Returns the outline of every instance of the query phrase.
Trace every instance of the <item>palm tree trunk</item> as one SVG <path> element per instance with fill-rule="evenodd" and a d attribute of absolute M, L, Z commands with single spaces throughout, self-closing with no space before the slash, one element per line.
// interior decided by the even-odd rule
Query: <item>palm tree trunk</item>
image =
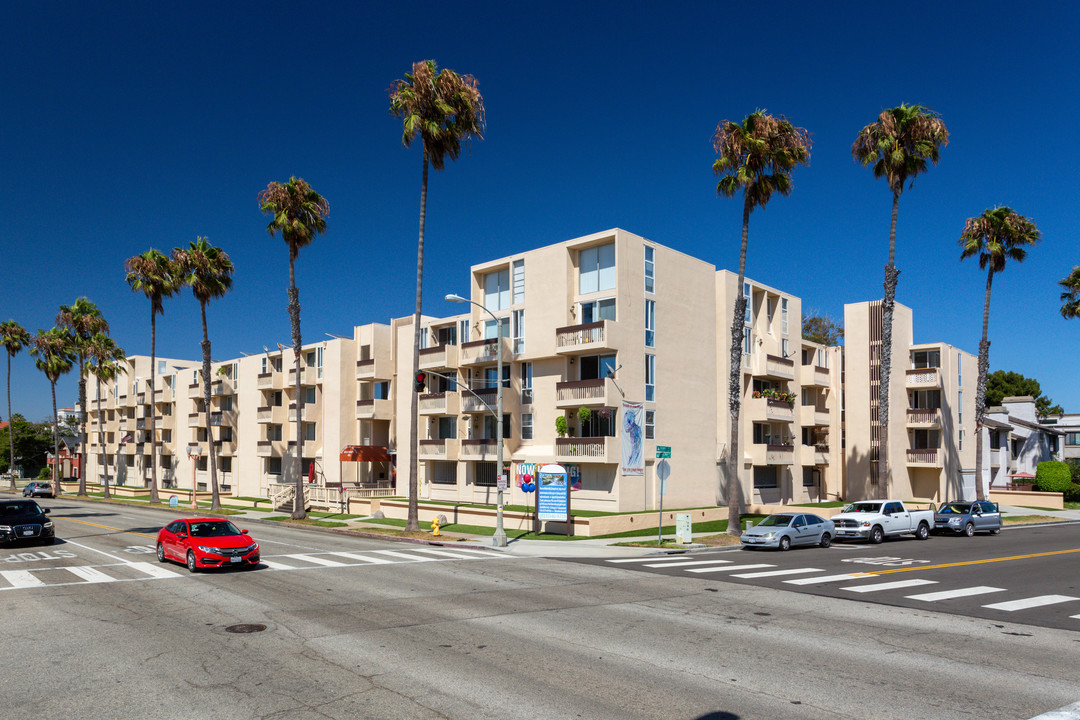
<path fill-rule="evenodd" d="M 86 393 L 85 362 L 80 354 L 79 370 L 80 374 L 79 381 L 79 412 L 80 440 L 78 458 L 79 456 L 79 483 L 77 496 L 87 496 L 85 477 L 87 432 L 86 425 L 87 420 L 86 405 Z"/>
<path fill-rule="evenodd" d="M 8 352 L 7 385 L 7 409 L 9 436 L 9 476 L 10 480 L 9 485 L 10 489 L 15 490 L 16 488 L 14 469 L 13 424 L 11 414 L 10 383 L 12 354 Z"/>
<path fill-rule="evenodd" d="M 735 307 L 731 330 L 729 389 L 730 445 L 727 467 L 728 533 L 734 536 L 741 535 L 741 520 L 742 492 L 740 472 L 743 466 L 739 442 L 740 428 L 740 414 L 742 391 L 742 372 L 743 330 L 745 323 L 746 298 L 743 290 L 748 240 L 748 227 L 752 207 L 749 197 L 744 196 L 744 205 L 738 277 L 737 282 Z"/>
<path fill-rule="evenodd" d="M 55 387 L 57 382 L 50 378 L 52 395 L 53 417 L 54 452 L 52 472 L 54 496 L 59 497 L 61 490 L 59 480 L 59 439 L 56 396 Z"/>
<path fill-rule="evenodd" d="M 994 271 L 992 264 L 988 271 L 984 303 L 982 334 L 979 349 L 975 415 L 976 425 L 976 458 L 975 467 L 976 499 L 980 501 L 986 500 L 983 483 L 983 424 L 986 406 L 985 397 L 989 360 L 988 324 L 992 281 Z"/>
<path fill-rule="evenodd" d="M 425 146 L 423 156 L 422 186 L 420 204 L 414 325 L 414 341 L 412 366 L 414 379 L 419 372 L 419 351 L 421 339 L 421 322 L 423 265 L 429 160 L 427 148 Z M 418 519 L 418 451 L 419 447 L 418 426 L 418 394 L 415 390 L 411 393 L 410 410 L 410 436 L 411 440 L 409 478 L 409 502 L 406 531 L 415 531 L 419 530 Z"/>
<path fill-rule="evenodd" d="M 203 338 L 201 345 L 202 349 L 202 364 L 204 401 L 208 442 L 209 448 L 208 452 L 209 456 L 212 499 L 210 510 L 215 511 L 220 509 L 220 501 L 216 467 L 216 459 L 215 442 L 211 420 L 211 388 L 210 381 L 211 347 L 208 336 L 205 307 L 205 302 L 200 302 Z"/>
<path fill-rule="evenodd" d="M 149 392 L 151 400 L 150 427 L 151 459 L 151 472 L 150 503 L 155 504 L 159 503 L 157 465 L 156 426 L 154 406 L 156 363 L 156 316 L 151 302 L 151 366 L 149 382 Z"/>
<path fill-rule="evenodd" d="M 899 273 L 895 266 L 895 239 L 900 191 L 894 191 L 889 240 L 888 263 L 885 268 L 884 295 L 882 306 L 882 329 L 879 371 L 879 393 L 878 420 L 880 432 L 878 463 L 880 497 L 889 498 L 890 486 L 889 439 L 888 429 L 890 409 L 889 404 L 889 385 L 891 370 L 892 332 L 895 295 Z"/>
<path fill-rule="evenodd" d="M 101 404 L 101 382 L 99 377 L 96 382 L 97 394 L 96 400 L 99 434 L 99 443 L 102 449 L 102 456 L 103 460 L 102 464 L 104 475 L 104 483 L 103 494 L 105 499 L 110 499 L 110 494 L 107 458 L 107 453 L 105 445 L 105 440 L 104 425 L 102 421 Z"/>
<path fill-rule="evenodd" d="M 304 519 L 306 515 L 304 496 L 302 457 L 303 440 L 302 431 L 302 419 L 303 399 L 301 395 L 301 348 L 300 307 L 298 297 L 298 290 L 295 285 L 294 264 L 296 253 L 290 245 L 289 270 L 289 310 L 294 350 L 296 425 L 296 458 L 297 462 L 293 511 L 291 517 L 295 519 Z"/>

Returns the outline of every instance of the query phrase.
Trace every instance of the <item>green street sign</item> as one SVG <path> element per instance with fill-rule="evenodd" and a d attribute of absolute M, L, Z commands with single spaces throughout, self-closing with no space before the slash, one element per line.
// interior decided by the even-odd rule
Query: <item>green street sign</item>
<path fill-rule="evenodd" d="M 656 446 L 656 453 L 655 457 L 658 459 L 664 458 L 671 459 L 671 446 Z"/>

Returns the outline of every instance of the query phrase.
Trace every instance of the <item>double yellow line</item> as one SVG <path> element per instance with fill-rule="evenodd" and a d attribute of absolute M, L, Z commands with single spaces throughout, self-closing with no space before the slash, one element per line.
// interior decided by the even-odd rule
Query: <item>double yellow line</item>
<path fill-rule="evenodd" d="M 142 537 L 156 539 L 156 535 L 149 535 L 142 533 L 88 522 L 60 516 L 52 518 L 55 519 L 62 519 L 69 522 L 78 523 L 93 527 L 124 533 L 136 535 Z"/>
<path fill-rule="evenodd" d="M 947 568 L 1001 562 L 1074 553 L 1080 552 L 1080 548 L 1075 549 L 1063 550 L 986 559 L 934 565 L 925 565 L 869 571 L 856 574 L 860 576 L 866 576 Z"/>

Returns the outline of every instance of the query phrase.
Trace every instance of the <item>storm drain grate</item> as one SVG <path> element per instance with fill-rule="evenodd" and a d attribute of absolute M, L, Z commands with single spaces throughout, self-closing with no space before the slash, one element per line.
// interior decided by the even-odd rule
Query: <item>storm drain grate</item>
<path fill-rule="evenodd" d="M 260 624 L 237 624 L 225 628 L 226 632 L 242 634 L 249 633 L 254 633 L 263 631 L 267 629 L 267 626 Z"/>

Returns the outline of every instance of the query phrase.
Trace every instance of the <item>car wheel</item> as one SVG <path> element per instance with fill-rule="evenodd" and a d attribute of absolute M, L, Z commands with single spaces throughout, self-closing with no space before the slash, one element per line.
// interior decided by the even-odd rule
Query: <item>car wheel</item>
<path fill-rule="evenodd" d="M 998 529 L 993 529 L 989 531 L 990 536 L 991 535 L 998 535 L 1000 532 L 1000 528 L 996 528 Z"/>
<path fill-rule="evenodd" d="M 156 551 L 158 562 L 164 563 L 167 561 L 163 545 L 161 542 L 158 542 Z"/>
<path fill-rule="evenodd" d="M 198 572 L 198 568 L 194 552 L 189 550 L 186 557 L 186 565 L 189 572 L 194 573 Z"/>
<path fill-rule="evenodd" d="M 929 526 L 925 523 L 920 523 L 916 531 L 915 536 L 917 540 L 926 540 L 929 536 Z"/>
<path fill-rule="evenodd" d="M 963 533 L 968 537 L 972 537 L 974 534 L 974 525 L 970 522 L 966 524 Z"/>
<path fill-rule="evenodd" d="M 822 534 L 819 542 L 819 546 L 823 548 L 830 548 L 832 541 L 831 537 L 829 533 L 826 532 Z"/>
<path fill-rule="evenodd" d="M 790 537 L 783 536 L 779 539 L 778 546 L 779 551 L 786 551 L 790 549 L 791 543 Z"/>
<path fill-rule="evenodd" d="M 871 530 L 869 537 L 869 542 L 872 544 L 879 544 L 884 541 L 884 536 L 883 529 L 879 526 L 874 526 Z"/>

